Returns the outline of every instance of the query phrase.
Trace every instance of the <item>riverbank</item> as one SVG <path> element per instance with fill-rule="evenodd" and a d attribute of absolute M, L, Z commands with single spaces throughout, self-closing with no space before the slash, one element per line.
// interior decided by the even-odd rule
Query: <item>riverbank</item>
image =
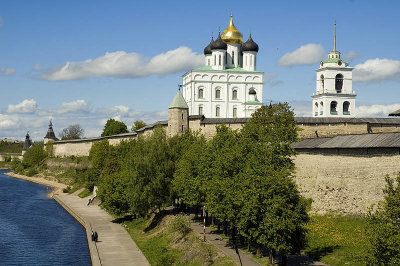
<path fill-rule="evenodd" d="M 67 185 L 57 182 L 54 177 L 54 180 L 50 180 L 43 177 L 30 177 L 23 175 L 18 174 L 11 172 L 7 172 L 9 173 L 4 173 L 4 174 L 14 178 L 22 179 L 31 182 L 40 184 L 51 187 L 54 189 L 46 195 L 50 198 L 57 194 L 63 194 L 63 189 L 67 187 Z"/>

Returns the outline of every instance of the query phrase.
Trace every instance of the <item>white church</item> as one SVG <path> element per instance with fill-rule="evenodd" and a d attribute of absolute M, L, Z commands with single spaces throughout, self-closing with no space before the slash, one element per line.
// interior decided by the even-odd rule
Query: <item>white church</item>
<path fill-rule="evenodd" d="M 264 73 L 256 70 L 257 60 L 258 46 L 253 40 L 250 33 L 248 40 L 244 44 L 242 35 L 233 24 L 233 19 L 231 14 L 229 25 L 222 34 L 219 33 L 216 41 L 212 38 L 210 44 L 204 49 L 205 59 L 205 66 L 189 71 L 183 75 L 182 91 L 184 99 L 189 107 L 189 115 L 203 115 L 208 118 L 235 118 L 250 117 L 253 112 L 258 108 L 262 106 L 263 84 L 263 75 Z"/>
<path fill-rule="evenodd" d="M 354 68 L 347 66 L 349 64 L 340 59 L 340 52 L 336 50 L 336 25 L 335 23 L 333 43 L 333 50 L 328 55 L 328 59 L 320 63 L 320 67 L 316 71 L 316 93 L 313 94 L 313 117 L 355 117 L 355 100 L 356 94 L 352 88 L 352 72 Z"/>

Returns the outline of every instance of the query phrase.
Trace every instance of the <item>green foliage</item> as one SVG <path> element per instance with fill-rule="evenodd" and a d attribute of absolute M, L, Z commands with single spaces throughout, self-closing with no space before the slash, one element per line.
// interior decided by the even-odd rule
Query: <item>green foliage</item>
<path fill-rule="evenodd" d="M 371 210 L 368 216 L 369 227 L 368 234 L 371 245 L 369 249 L 369 264 L 374 265 L 400 265 L 400 172 L 395 181 L 388 176 L 385 177 L 386 182 L 386 186 L 384 190 L 385 198 L 377 207 L 375 213 Z"/>
<path fill-rule="evenodd" d="M 102 136 L 108 136 L 120 134 L 124 133 L 128 133 L 128 130 L 126 124 L 123 124 L 125 123 L 113 119 L 109 119 L 106 123 L 104 127 L 103 132 L 101 135 Z"/>
<path fill-rule="evenodd" d="M 10 156 L 12 155 L 5 155 L 4 158 L 4 162 L 11 162 L 12 157 Z"/>
<path fill-rule="evenodd" d="M 22 164 L 21 160 L 15 157 L 11 160 L 11 169 L 16 173 L 21 173 L 24 169 L 23 165 Z"/>
<path fill-rule="evenodd" d="M 47 153 L 44 149 L 43 144 L 36 143 L 28 149 L 24 154 L 23 158 L 22 163 L 25 168 L 37 166 L 46 159 L 47 155 Z"/>
<path fill-rule="evenodd" d="M 50 141 L 46 143 L 45 147 L 47 154 L 48 157 L 53 157 L 54 155 L 54 148 L 53 141 Z"/>
<path fill-rule="evenodd" d="M 177 215 L 173 221 L 171 222 L 171 226 L 172 230 L 173 230 L 180 233 L 183 238 L 185 236 L 192 231 L 190 224 L 189 217 L 181 214 L 182 215 Z"/>
<path fill-rule="evenodd" d="M 34 175 L 38 174 L 38 171 L 33 167 L 29 167 L 31 168 L 28 168 L 25 174 L 30 177 L 34 176 Z"/>
<path fill-rule="evenodd" d="M 69 193 L 72 189 L 72 187 L 71 186 L 67 186 L 67 187 L 63 189 L 64 194 L 65 193 Z"/>
<path fill-rule="evenodd" d="M 71 125 L 66 128 L 65 128 L 60 132 L 59 136 L 61 139 L 62 140 L 67 140 L 80 139 L 82 138 L 84 133 L 84 129 L 78 124 L 73 124 L 75 125 Z"/>
<path fill-rule="evenodd" d="M 0 143 L 0 153 L 22 153 L 23 143 L 14 143 L 6 141 L 1 140 Z"/>
<path fill-rule="evenodd" d="M 146 126 L 146 123 L 140 120 L 136 120 L 133 125 L 132 127 L 132 131 L 135 131 L 142 128 Z"/>
<path fill-rule="evenodd" d="M 85 189 L 80 193 L 77 195 L 81 198 L 84 198 L 89 196 L 92 195 L 93 192 L 89 189 Z"/>

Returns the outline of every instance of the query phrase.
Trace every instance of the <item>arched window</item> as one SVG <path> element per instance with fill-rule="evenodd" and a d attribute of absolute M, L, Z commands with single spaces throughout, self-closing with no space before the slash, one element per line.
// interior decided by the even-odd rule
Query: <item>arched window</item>
<path fill-rule="evenodd" d="M 183 133 L 184 129 L 184 125 L 181 126 L 181 130 Z"/>
<path fill-rule="evenodd" d="M 321 84 L 322 91 L 324 91 L 324 76 L 323 74 L 320 76 Z"/>
<path fill-rule="evenodd" d="M 332 101 L 330 105 L 330 113 L 333 115 L 337 115 L 337 103 L 336 101 Z"/>
<path fill-rule="evenodd" d="M 215 92 L 215 97 L 216 99 L 220 99 L 221 97 L 221 91 L 218 87 Z"/>
<path fill-rule="evenodd" d="M 214 55 L 214 65 L 216 65 L 216 55 Z"/>
<path fill-rule="evenodd" d="M 253 65 L 253 58 L 254 57 L 250 56 L 250 65 Z"/>
<path fill-rule="evenodd" d="M 320 115 L 323 115 L 323 103 L 321 100 L 320 105 Z"/>
<path fill-rule="evenodd" d="M 222 64 L 221 59 L 221 55 L 219 55 L 219 63 L 220 67 Z"/>
<path fill-rule="evenodd" d="M 233 117 L 237 117 L 237 107 L 233 107 Z"/>
<path fill-rule="evenodd" d="M 232 51 L 232 64 L 234 64 L 234 51 Z"/>
<path fill-rule="evenodd" d="M 245 59 L 246 65 L 247 67 L 248 65 L 248 56 L 246 55 L 245 57 L 246 61 Z"/>
<path fill-rule="evenodd" d="M 220 108 L 218 105 L 216 108 L 216 117 L 220 117 Z"/>
<path fill-rule="evenodd" d="M 199 106 L 199 115 L 203 115 L 203 106 Z"/>
<path fill-rule="evenodd" d="M 350 108 L 350 103 L 347 101 L 346 100 L 343 104 L 343 114 L 346 115 L 350 115 L 350 110 L 349 112 Z"/>
<path fill-rule="evenodd" d="M 184 114 L 181 115 L 183 121 L 184 118 Z"/>
<path fill-rule="evenodd" d="M 236 89 L 232 91 L 232 98 L 233 100 L 237 100 L 238 98 L 238 94 L 237 89 Z"/>
<path fill-rule="evenodd" d="M 337 93 L 341 93 L 342 92 L 343 82 L 343 75 L 341 74 L 337 74 L 335 78 L 335 89 Z"/>
<path fill-rule="evenodd" d="M 202 88 L 201 87 L 198 91 L 198 97 L 199 99 L 203 99 L 204 97 L 204 92 Z"/>
<path fill-rule="evenodd" d="M 210 59 L 208 59 L 208 65 L 210 65 Z"/>
<path fill-rule="evenodd" d="M 315 106 L 314 112 L 315 116 L 318 116 L 318 110 L 319 112 L 318 108 L 318 104 L 316 101 Z"/>
<path fill-rule="evenodd" d="M 227 52 L 225 52 L 225 64 L 227 64 L 227 60 L 228 56 L 227 57 Z"/>

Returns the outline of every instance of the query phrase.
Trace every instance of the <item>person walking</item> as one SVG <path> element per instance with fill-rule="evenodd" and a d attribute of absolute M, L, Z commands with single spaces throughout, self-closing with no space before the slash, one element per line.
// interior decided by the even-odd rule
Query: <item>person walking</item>
<path fill-rule="evenodd" d="M 98 240 L 98 234 L 96 230 L 94 233 L 94 241 L 97 242 Z"/>
<path fill-rule="evenodd" d="M 91 237 L 92 243 L 94 240 L 94 233 L 95 232 L 91 231 Z"/>

